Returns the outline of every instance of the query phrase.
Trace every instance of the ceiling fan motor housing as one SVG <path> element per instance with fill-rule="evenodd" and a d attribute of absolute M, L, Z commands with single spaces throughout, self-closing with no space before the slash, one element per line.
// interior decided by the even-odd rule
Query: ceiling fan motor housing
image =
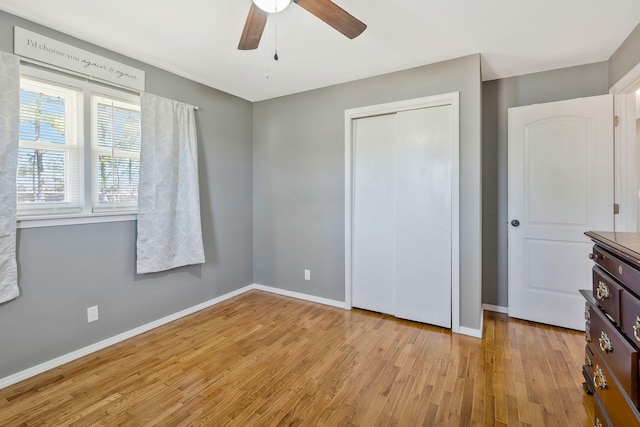
<path fill-rule="evenodd" d="M 268 13 L 275 13 L 283 11 L 291 2 L 291 0 L 252 0 L 255 5 L 262 10 Z"/>

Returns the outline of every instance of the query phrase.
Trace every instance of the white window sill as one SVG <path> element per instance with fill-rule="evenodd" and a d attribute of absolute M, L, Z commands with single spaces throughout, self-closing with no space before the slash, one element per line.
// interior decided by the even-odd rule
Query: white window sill
<path fill-rule="evenodd" d="M 104 213 L 84 214 L 53 216 L 45 216 L 17 217 L 17 229 L 73 225 L 127 221 L 134 221 L 138 218 L 136 212 L 128 213 L 121 213 Z"/>

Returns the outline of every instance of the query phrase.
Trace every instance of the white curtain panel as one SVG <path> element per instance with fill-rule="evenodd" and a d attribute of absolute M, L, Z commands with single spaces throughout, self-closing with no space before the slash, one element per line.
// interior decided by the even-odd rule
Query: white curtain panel
<path fill-rule="evenodd" d="M 0 303 L 14 299 L 20 295 L 17 280 L 16 247 L 16 212 L 17 208 L 16 189 L 16 179 L 19 138 L 19 103 L 20 93 L 19 70 L 19 58 L 11 54 L 0 52 Z"/>
<path fill-rule="evenodd" d="M 137 274 L 162 271 L 185 265 L 205 263 L 201 226 L 199 194 L 197 146 L 195 119 L 195 107 L 151 94 L 143 93 L 141 97 L 141 131 L 142 137 L 140 157 L 140 173 L 137 230 Z"/>

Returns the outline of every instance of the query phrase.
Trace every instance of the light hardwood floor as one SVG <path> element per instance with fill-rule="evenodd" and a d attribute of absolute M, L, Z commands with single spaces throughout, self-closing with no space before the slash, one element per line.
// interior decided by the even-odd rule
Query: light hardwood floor
<path fill-rule="evenodd" d="M 592 398 L 585 395 L 582 389 L 583 333 L 515 320 L 497 313 L 485 313 L 484 340 L 453 334 L 446 330 L 360 310 L 347 311 L 256 291 L 252 291 L 0 391 L 0 426 L 44 425 L 49 426 L 86 426 L 90 425 L 235 426 L 287 425 L 314 426 L 447 426 L 470 425 L 507 426 L 588 426 L 593 416 Z"/>

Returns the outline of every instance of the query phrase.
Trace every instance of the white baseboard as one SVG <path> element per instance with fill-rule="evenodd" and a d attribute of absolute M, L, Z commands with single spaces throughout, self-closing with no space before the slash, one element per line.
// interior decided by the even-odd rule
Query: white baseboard
<path fill-rule="evenodd" d="M 312 302 L 326 305 L 343 309 L 348 309 L 345 302 L 328 299 L 306 294 L 258 284 L 253 284 L 253 289 L 290 297 Z M 482 318 L 481 321 L 481 329 L 476 329 L 464 327 L 459 327 L 457 333 L 478 338 L 482 338 Z M 506 308 L 503 307 L 491 306 L 497 308 L 504 309 L 506 314 Z M 483 304 L 483 309 L 485 308 Z"/>
<path fill-rule="evenodd" d="M 259 290 L 276 294 L 290 297 L 326 305 L 343 309 L 348 309 L 345 302 L 333 300 L 297 292 L 285 290 L 278 288 L 266 286 L 258 284 L 253 284 L 253 289 Z M 481 325 L 481 329 L 475 329 L 464 327 L 460 327 L 457 333 L 478 338 L 482 338 L 482 322 Z"/>
<path fill-rule="evenodd" d="M 457 332 L 461 334 L 470 336 L 478 338 L 482 338 L 484 316 L 482 315 L 480 321 L 480 329 L 476 329 L 464 327 L 460 327 Z M 485 311 L 490 311 L 499 313 L 508 314 L 508 308 L 506 307 L 482 303 L 482 313 Z"/>
<path fill-rule="evenodd" d="M 16 373 L 4 378 L 0 378 L 0 389 L 4 388 L 44 372 L 80 358 L 148 331 L 222 302 L 229 299 L 255 289 L 281 295 L 326 305 L 346 309 L 345 302 L 333 300 L 257 284 L 252 284 L 213 299 L 130 330 L 50 360 Z"/>
<path fill-rule="evenodd" d="M 64 364 L 80 358 L 107 347 L 171 322 L 204 309 L 220 303 L 226 300 L 254 289 L 253 285 L 249 285 L 239 289 L 228 293 L 221 296 L 154 321 L 106 339 L 69 353 L 16 373 L 4 378 L 0 378 L 0 389 L 4 388 Z"/>
<path fill-rule="evenodd" d="M 315 296 L 258 284 L 252 284 L 213 299 L 162 318 L 85 347 L 32 367 L 0 379 L 0 389 L 4 388 L 39 374 L 90 354 L 130 338 L 171 322 L 252 290 L 258 290 L 343 309 L 348 309 L 345 302 Z M 482 339 L 482 330 L 460 327 L 458 333 Z M 507 313 L 507 308 L 483 304 L 483 310 L 487 310 Z"/>
<path fill-rule="evenodd" d="M 253 284 L 253 289 L 259 290 L 276 294 L 290 297 L 321 304 L 344 309 L 347 309 L 345 302 L 333 300 L 297 292 L 285 290 L 273 287 L 257 284 Z"/>
<path fill-rule="evenodd" d="M 460 327 L 458 333 L 478 338 L 482 338 L 484 316 L 482 315 L 480 321 L 480 329 L 475 329 L 463 327 Z M 482 313 L 485 311 L 490 311 L 499 313 L 508 314 L 508 308 L 506 307 L 488 304 L 482 304 Z"/>
<path fill-rule="evenodd" d="M 508 314 L 508 307 L 494 305 L 488 304 L 484 304 L 482 305 L 483 311 L 490 311 L 504 314 Z"/>
<path fill-rule="evenodd" d="M 482 338 L 482 330 L 480 329 L 476 329 L 464 327 L 460 327 L 458 333 L 460 334 L 469 336 L 477 338 Z"/>

